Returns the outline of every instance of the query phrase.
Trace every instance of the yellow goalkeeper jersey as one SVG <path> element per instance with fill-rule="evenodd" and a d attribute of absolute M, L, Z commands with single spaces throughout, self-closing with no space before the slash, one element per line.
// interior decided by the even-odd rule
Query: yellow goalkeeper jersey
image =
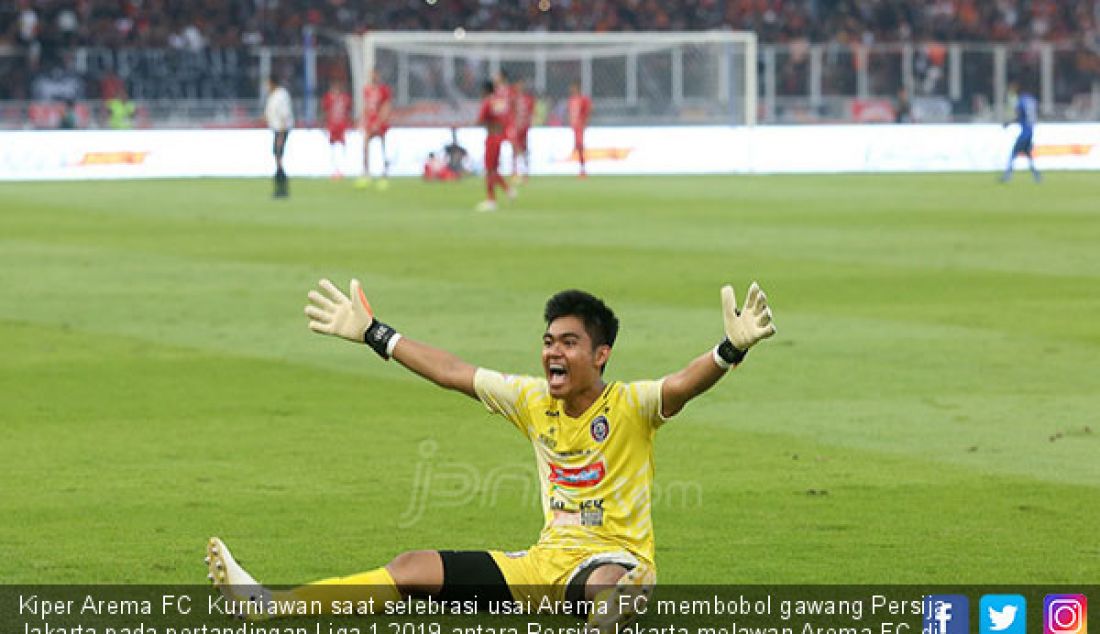
<path fill-rule="evenodd" d="M 490 411 L 504 416 L 532 441 L 537 461 L 545 523 L 537 545 L 549 548 L 592 548 L 625 550 L 653 565 L 654 561 L 654 541 L 651 517 L 651 490 L 654 474 L 653 443 L 656 430 L 661 424 L 661 380 L 609 384 L 584 414 L 574 419 L 563 411 L 563 402 L 550 396 L 545 378 L 507 375 L 485 369 L 477 369 L 474 383 L 477 395 Z"/>

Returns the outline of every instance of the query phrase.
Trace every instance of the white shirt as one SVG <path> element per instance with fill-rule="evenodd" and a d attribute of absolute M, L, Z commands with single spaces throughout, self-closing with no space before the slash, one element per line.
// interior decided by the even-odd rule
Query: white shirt
<path fill-rule="evenodd" d="M 274 131 L 283 131 L 288 130 L 293 126 L 294 120 L 291 100 L 288 92 L 285 88 L 278 86 L 268 94 L 265 107 L 265 117 L 269 127 Z"/>
<path fill-rule="evenodd" d="M 20 34 L 23 40 L 29 42 L 35 38 L 38 21 L 38 17 L 36 13 L 33 9 L 28 8 L 23 10 L 20 16 Z"/>

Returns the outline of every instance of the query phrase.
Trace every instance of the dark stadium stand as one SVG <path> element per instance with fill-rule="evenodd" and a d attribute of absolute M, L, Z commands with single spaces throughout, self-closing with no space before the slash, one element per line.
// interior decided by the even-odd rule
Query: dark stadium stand
<path fill-rule="evenodd" d="M 530 1 L 460 0 L 371 2 L 348 0 L 199 0 L 17 0 L 0 6 L 0 42 L 21 46 L 39 45 L 44 51 L 72 45 L 192 48 L 299 44 L 302 26 L 308 23 L 337 31 L 386 30 L 448 30 L 461 26 L 469 30 L 522 30 L 613 31 L 735 29 L 756 31 L 763 42 L 781 42 L 804 38 L 816 42 L 934 40 L 947 41 L 1024 41 L 1032 39 L 1060 42 L 1095 36 L 1099 5 L 1095 0 L 1003 0 L 996 2 L 973 0 L 686 0 L 673 3 L 654 0 L 564 0 Z"/>
<path fill-rule="evenodd" d="M 762 45 L 783 47 L 774 61 L 777 97 L 805 98 L 808 82 L 817 81 L 823 95 L 856 95 L 855 51 L 861 47 L 911 44 L 916 48 L 913 73 L 928 95 L 944 93 L 947 78 L 944 42 L 972 42 L 976 48 L 1002 42 L 1020 49 L 1040 43 L 1056 44 L 1053 98 L 1058 104 L 1073 104 L 1096 92 L 1100 82 L 1100 0 L 684 0 L 673 3 L 659 0 L 177 0 L 8 0 L 0 5 L 0 100 L 23 102 L 108 99 L 122 74 L 129 97 L 140 101 L 257 99 L 259 82 L 255 61 L 247 58 L 259 47 L 300 48 L 304 26 L 314 26 L 322 46 L 320 76 L 324 79 L 346 73 L 339 34 L 372 30 L 468 30 L 547 31 L 752 30 Z M 975 112 L 973 93 L 988 101 L 993 91 L 986 78 L 993 73 L 994 59 L 979 52 L 963 60 L 963 85 L 952 107 L 956 113 Z M 870 61 L 871 94 L 892 97 L 899 89 L 897 63 L 887 51 Z M 1041 55 L 1023 50 L 1008 57 L 1013 71 L 1037 75 Z M 813 80 L 807 51 L 813 43 L 826 47 L 821 79 Z M 300 74 L 286 61 L 286 74 Z M 818 117 L 815 105 L 807 116 Z"/>

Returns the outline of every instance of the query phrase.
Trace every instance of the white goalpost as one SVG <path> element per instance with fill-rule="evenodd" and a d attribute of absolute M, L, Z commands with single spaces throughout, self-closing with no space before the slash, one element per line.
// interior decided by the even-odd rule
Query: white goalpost
<path fill-rule="evenodd" d="M 469 125 L 475 115 L 482 82 L 502 70 L 513 80 L 523 79 L 541 103 L 535 123 L 553 123 L 560 120 L 570 85 L 577 82 L 593 102 L 594 125 L 755 125 L 757 110 L 757 41 L 755 33 L 737 31 L 604 33 L 505 32 L 456 32 L 400 32 L 378 31 L 346 36 L 357 109 L 361 108 L 362 90 L 372 68 L 378 70 L 383 81 L 392 87 L 395 108 L 401 113 L 399 124 L 433 126 Z"/>

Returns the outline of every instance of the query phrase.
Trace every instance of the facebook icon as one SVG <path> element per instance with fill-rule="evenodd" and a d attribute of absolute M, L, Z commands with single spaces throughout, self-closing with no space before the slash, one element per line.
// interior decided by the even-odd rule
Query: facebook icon
<path fill-rule="evenodd" d="M 966 595 L 929 595 L 924 598 L 923 607 L 923 634 L 969 634 L 969 604 Z"/>

